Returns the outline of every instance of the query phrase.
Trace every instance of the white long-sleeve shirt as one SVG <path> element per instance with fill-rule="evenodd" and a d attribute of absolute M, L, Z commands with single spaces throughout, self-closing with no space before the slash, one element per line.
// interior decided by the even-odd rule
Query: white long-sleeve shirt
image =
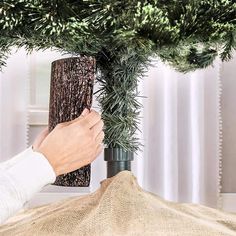
<path fill-rule="evenodd" d="M 11 216 L 23 207 L 24 204 L 31 199 L 34 194 L 38 192 L 46 185 L 54 182 L 56 177 L 55 173 L 52 167 L 48 161 L 41 153 L 34 152 L 30 146 L 29 148 L 14 157 L 8 161 L 0 163 L 0 225 Z"/>

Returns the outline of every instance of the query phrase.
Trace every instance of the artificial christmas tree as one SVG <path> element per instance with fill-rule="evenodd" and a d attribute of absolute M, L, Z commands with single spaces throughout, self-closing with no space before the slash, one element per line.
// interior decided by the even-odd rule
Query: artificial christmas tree
<path fill-rule="evenodd" d="M 137 88 L 138 79 L 142 76 L 150 62 L 150 56 L 157 56 L 181 72 L 186 72 L 211 65 L 218 54 L 223 61 L 230 59 L 232 50 L 236 47 L 236 1 L 222 0 L 171 0 L 167 1 L 159 0 L 146 0 L 142 1 L 130 0 L 123 1 L 107 0 L 85 0 L 81 1 L 69 0 L 53 0 L 49 1 L 37 0 L 23 0 L 16 2 L 12 0 L 3 0 L 0 4 L 0 27 L 1 31 L 0 48 L 1 63 L 3 66 L 11 46 L 25 46 L 27 50 L 52 48 L 75 55 L 83 55 L 96 57 L 100 88 L 98 95 L 102 110 L 102 115 L 105 125 L 105 142 L 107 150 L 105 159 L 110 162 L 115 161 L 115 164 L 109 164 L 109 176 L 114 175 L 121 170 L 131 168 L 129 163 L 132 159 L 132 153 L 138 150 L 140 145 L 134 134 L 138 128 L 140 105 L 136 99 L 139 95 Z"/>

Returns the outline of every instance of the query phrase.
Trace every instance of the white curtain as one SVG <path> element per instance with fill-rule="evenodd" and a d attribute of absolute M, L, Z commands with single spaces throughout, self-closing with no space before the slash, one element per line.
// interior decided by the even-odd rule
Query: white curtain
<path fill-rule="evenodd" d="M 27 117 L 28 95 L 28 82 L 26 77 L 28 70 L 28 64 L 27 59 L 25 55 L 25 51 L 22 49 L 17 52 L 13 52 L 13 55 L 8 59 L 7 63 L 7 67 L 3 67 L 3 72 L 0 73 L 0 162 L 8 159 L 25 149 L 27 144 Z"/>
<path fill-rule="evenodd" d="M 204 70 L 199 70 L 193 73 L 183 74 L 177 72 L 162 63 L 156 63 L 154 68 L 150 68 L 147 76 L 140 85 L 140 89 L 147 98 L 144 100 L 143 119 L 143 132 L 142 136 L 144 145 L 144 153 L 139 153 L 134 164 L 133 169 L 137 177 L 140 184 L 147 190 L 153 192 L 166 199 L 174 201 L 199 203 L 213 207 L 217 207 L 219 203 L 221 168 L 221 123 L 220 96 L 221 92 L 220 73 L 220 61 L 216 60 L 214 66 Z"/>

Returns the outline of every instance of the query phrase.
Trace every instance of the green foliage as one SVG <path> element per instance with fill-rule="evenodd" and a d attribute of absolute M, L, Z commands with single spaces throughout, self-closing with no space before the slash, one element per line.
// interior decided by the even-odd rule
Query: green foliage
<path fill-rule="evenodd" d="M 221 60 L 229 60 L 236 45 L 236 4 L 235 0 L 145 0 L 141 1 L 133 0 L 66 0 L 1 0 L 0 5 L 0 28 L 1 32 L 0 43 L 0 66 L 4 65 L 12 46 L 25 47 L 29 52 L 33 49 L 45 49 L 50 48 L 73 54 L 87 55 L 96 57 L 99 73 L 98 80 L 101 86 L 99 100 L 102 107 L 106 130 L 105 143 L 110 147 L 122 147 L 127 150 L 137 150 L 139 145 L 134 134 L 137 128 L 140 105 L 136 100 L 137 95 L 137 79 L 142 76 L 149 62 L 150 56 L 157 56 L 176 69 L 182 72 L 191 71 L 211 65 L 216 56 L 220 54 Z"/>
<path fill-rule="evenodd" d="M 102 108 L 102 115 L 105 125 L 105 143 L 110 147 L 123 147 L 125 150 L 136 151 L 140 145 L 137 138 L 135 137 L 135 133 L 138 129 L 140 109 L 141 105 L 136 98 L 140 96 L 137 89 L 138 79 L 142 77 L 144 74 L 149 62 L 148 54 L 142 52 L 142 48 L 134 45 L 133 48 L 125 48 L 121 47 L 116 49 L 116 54 L 107 56 L 102 53 L 97 62 L 100 74 L 97 79 L 100 85 L 100 87 L 98 99 Z"/>

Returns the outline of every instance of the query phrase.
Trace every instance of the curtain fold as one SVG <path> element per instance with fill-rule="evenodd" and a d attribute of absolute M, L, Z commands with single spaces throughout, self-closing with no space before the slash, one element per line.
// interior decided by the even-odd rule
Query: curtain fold
<path fill-rule="evenodd" d="M 155 193 L 168 200 L 174 201 L 200 203 L 213 207 L 217 207 L 220 189 L 219 183 L 220 179 L 220 161 L 221 157 L 220 148 L 220 102 L 219 98 L 220 94 L 220 80 L 219 76 L 220 62 L 216 60 L 213 67 L 186 74 L 182 74 L 177 72 L 160 62 L 155 63 L 155 67 L 150 68 L 146 78 L 143 79 L 140 89 L 147 98 L 143 100 L 144 107 L 143 112 L 142 131 L 141 138 L 144 144 L 144 148 L 143 152 L 139 152 L 134 164 L 133 169 L 141 185 L 147 190 Z"/>
<path fill-rule="evenodd" d="M 28 79 L 26 75 L 28 74 L 28 64 L 26 54 L 24 48 L 14 53 L 14 51 L 7 61 L 7 67 L 3 67 L 3 70 L 0 74 L 0 162 L 8 159 L 25 149 L 27 146 L 27 128 L 28 124 L 27 120 L 28 96 L 29 91 L 28 86 Z"/>

